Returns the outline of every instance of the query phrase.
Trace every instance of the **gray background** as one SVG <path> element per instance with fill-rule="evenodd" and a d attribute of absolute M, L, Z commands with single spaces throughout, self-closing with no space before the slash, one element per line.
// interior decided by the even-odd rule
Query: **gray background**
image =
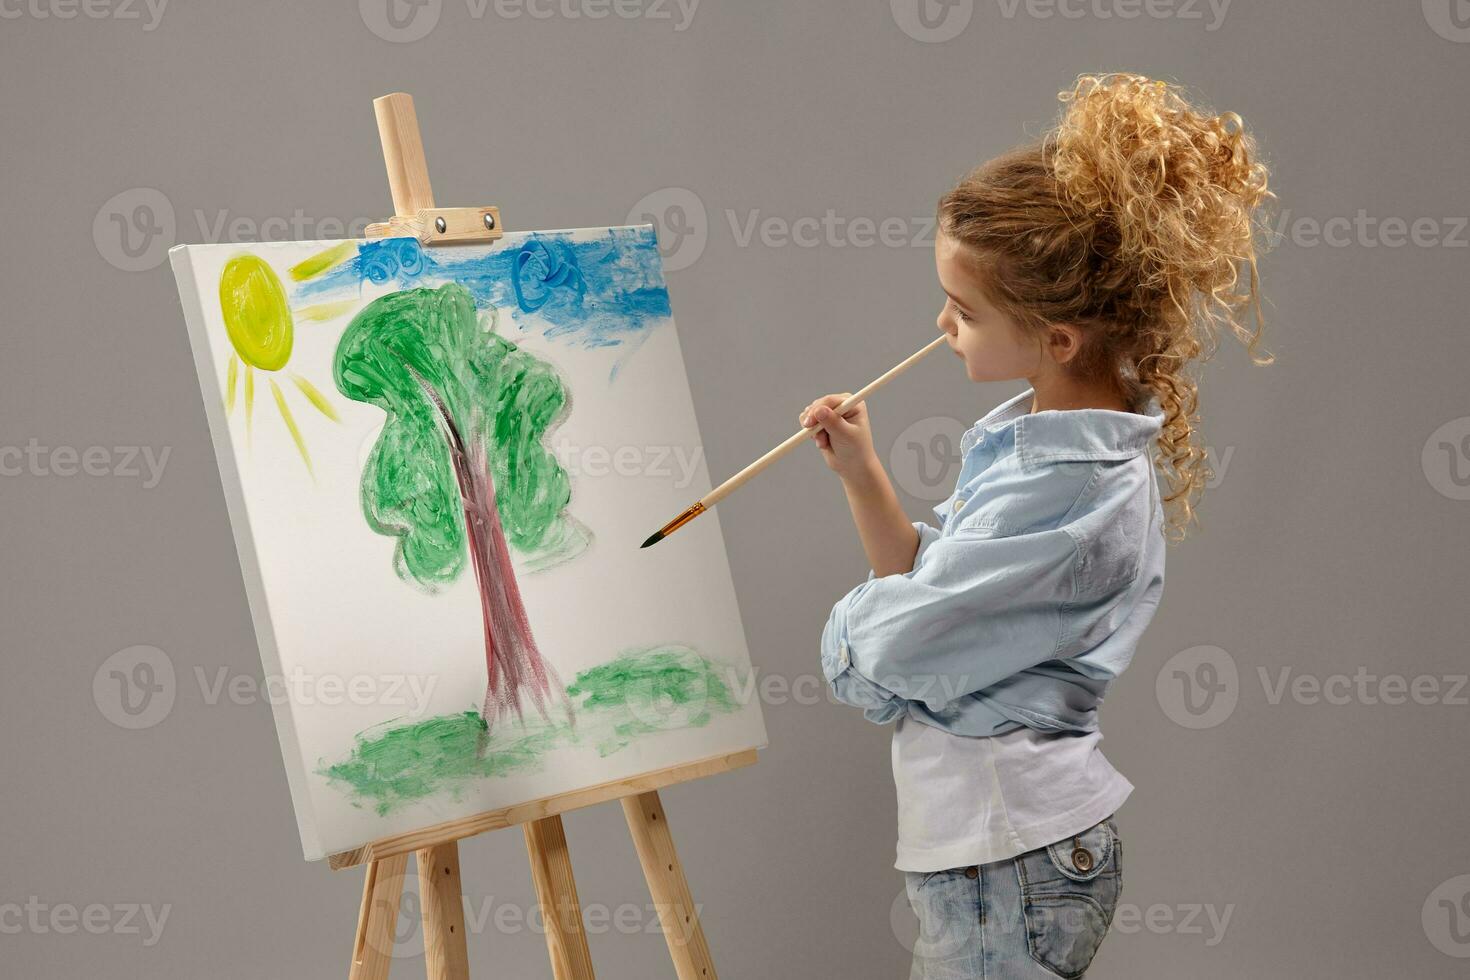
<path fill-rule="evenodd" d="M 1470 425 L 1465 383 L 1470 41 L 1464 0 L 1368 4 L 1237 0 L 1219 15 L 1201 2 L 1049 4 L 986 0 L 929 9 L 947 40 L 924 40 L 912 3 L 701 3 L 682 31 L 680 10 L 647 2 L 600 19 L 476 9 L 459 0 L 422 7 L 419 41 L 388 41 L 382 5 L 207 2 L 91 7 L 34 0 L 1 7 L 0 449 L 107 447 L 108 475 L 60 475 L 49 465 L 13 465 L 1 479 L 0 973 L 11 977 L 288 978 L 344 975 L 362 875 L 303 864 L 267 703 L 210 703 L 195 674 L 260 677 L 259 662 L 175 288 L 161 252 L 171 243 L 298 235 L 280 225 L 301 210 L 308 238 L 391 210 L 369 100 L 396 89 L 415 94 L 440 204 L 498 203 L 512 229 L 624 223 L 646 195 L 670 256 L 669 282 L 712 474 L 729 474 L 786 434 L 807 399 L 860 384 L 932 337 L 939 298 L 925 224 L 935 200 L 965 169 L 1049 123 L 1058 91 L 1079 71 L 1126 68 L 1178 79 L 1245 117 L 1269 151 L 1285 237 L 1263 263 L 1275 367 L 1257 368 L 1226 344 L 1204 379 L 1205 437 L 1220 464 L 1197 537 L 1170 551 L 1167 601 L 1104 710 L 1108 756 L 1139 787 L 1118 818 L 1126 841 L 1125 902 L 1094 977 L 1453 977 L 1470 966 L 1465 661 Z M 894 813 L 886 731 L 846 708 L 806 697 L 766 703 L 771 746 L 755 768 L 663 794 L 720 973 L 728 978 L 905 976 L 912 929 L 893 862 Z M 817 673 L 817 639 L 831 603 L 867 572 L 838 484 L 812 451 L 777 467 L 720 507 L 755 664 L 787 682 Z M 883 392 L 873 407 L 877 440 L 916 519 L 947 492 L 958 433 L 1016 385 L 971 386 L 951 359 L 935 357 Z M 601 806 L 566 819 L 583 903 L 629 917 L 590 939 L 601 977 L 673 976 L 618 806 Z M 476 977 L 549 977 L 541 934 L 517 917 L 535 902 L 520 834 L 502 831 L 464 844 L 466 898 L 490 923 L 469 937 Z M 138 644 L 159 648 L 176 669 L 173 709 L 151 728 L 119 728 L 93 677 L 112 654 Z M 132 476 L 116 446 L 170 451 L 161 481 Z M 771 231 L 831 211 L 835 230 L 795 245 Z M 122 920 L 129 903 L 170 914 L 156 944 Z M 900 221 L 902 243 L 869 245 L 858 219 Z M 65 931 L 65 910 L 96 904 L 99 934 Z M 411 922 L 394 976 L 422 975 Z M 1276 688 L 1282 675 L 1327 684 L 1331 698 Z M 1313 227 L 1364 215 L 1329 243 Z M 1420 683 L 1421 703 L 1399 697 L 1393 676 Z M 1431 219 L 1411 241 L 1392 220 Z"/>

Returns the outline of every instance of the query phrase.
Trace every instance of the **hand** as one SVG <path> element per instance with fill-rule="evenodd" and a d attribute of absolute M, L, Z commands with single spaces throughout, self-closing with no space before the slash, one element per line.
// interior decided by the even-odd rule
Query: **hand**
<path fill-rule="evenodd" d="M 880 467 L 873 446 L 866 403 L 860 403 L 839 416 L 835 410 L 851 393 L 828 394 L 816 400 L 800 413 L 799 422 L 805 428 L 820 427 L 814 438 L 828 467 L 845 481 L 864 479 Z"/>

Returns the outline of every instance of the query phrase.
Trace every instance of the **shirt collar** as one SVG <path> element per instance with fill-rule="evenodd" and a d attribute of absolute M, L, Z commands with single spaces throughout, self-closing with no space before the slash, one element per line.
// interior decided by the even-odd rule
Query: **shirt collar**
<path fill-rule="evenodd" d="M 1023 466 L 1049 461 L 1118 460 L 1130 458 L 1144 451 L 1161 430 L 1163 416 L 1156 399 L 1151 399 L 1144 414 L 1098 409 L 1028 412 L 1035 390 L 1029 389 L 998 406 L 980 420 L 962 437 L 961 452 L 966 453 L 981 440 L 998 435 L 1007 429 L 1013 429 L 1017 457 Z"/>

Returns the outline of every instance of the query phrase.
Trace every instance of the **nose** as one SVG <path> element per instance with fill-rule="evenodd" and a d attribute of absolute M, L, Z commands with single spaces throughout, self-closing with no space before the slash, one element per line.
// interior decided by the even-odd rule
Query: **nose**
<path fill-rule="evenodd" d="M 957 336 L 957 329 L 951 326 L 943 312 L 936 318 L 936 324 L 941 333 L 951 336 Z"/>

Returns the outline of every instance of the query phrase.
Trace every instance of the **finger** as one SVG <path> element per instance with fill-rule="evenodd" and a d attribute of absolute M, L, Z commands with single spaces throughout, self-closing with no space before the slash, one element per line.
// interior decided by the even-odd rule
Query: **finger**
<path fill-rule="evenodd" d="M 826 406 L 834 409 L 842 404 L 845 400 L 851 396 L 851 392 L 841 392 L 827 395 L 817 400 L 813 406 Z"/>
<path fill-rule="evenodd" d="M 840 415 L 831 407 L 823 405 L 815 410 L 814 419 L 828 432 L 838 431 L 845 435 L 857 431 L 858 427 L 846 417 Z"/>
<path fill-rule="evenodd" d="M 799 423 L 805 427 L 809 427 L 816 424 L 814 417 L 815 410 L 823 405 L 825 399 L 819 399 L 812 402 L 802 410 L 799 416 Z"/>
<path fill-rule="evenodd" d="M 851 393 L 840 393 L 828 396 L 821 400 L 834 410 L 838 409 L 847 399 L 851 397 Z M 859 402 L 841 413 L 843 418 L 850 420 L 856 419 L 862 416 L 865 410 L 865 402 Z"/>

